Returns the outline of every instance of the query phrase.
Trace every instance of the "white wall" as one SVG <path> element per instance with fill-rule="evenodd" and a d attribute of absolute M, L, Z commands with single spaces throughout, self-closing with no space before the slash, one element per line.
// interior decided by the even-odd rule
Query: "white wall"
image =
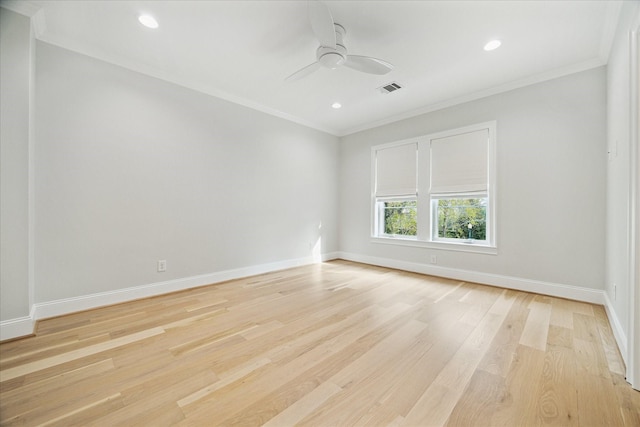
<path fill-rule="evenodd" d="M 606 249 L 606 291 L 609 301 L 609 315 L 616 326 L 617 338 L 623 355 L 627 360 L 627 343 L 632 319 L 630 315 L 631 307 L 630 300 L 632 284 L 630 280 L 631 262 L 629 255 L 631 233 L 630 224 L 630 185 L 632 178 L 630 166 L 631 150 L 630 117 L 631 105 L 630 62 L 630 31 L 634 30 L 633 26 L 637 25 L 640 12 L 640 2 L 624 2 L 608 63 L 607 84 L 607 141 L 611 152 L 607 166 L 607 215 L 606 228 L 607 232 Z"/>
<path fill-rule="evenodd" d="M 337 138 L 330 135 L 41 42 L 37 43 L 35 177 L 35 255 L 36 305 L 127 288 L 262 265 L 310 260 L 312 256 L 337 251 Z M 157 260 L 167 260 L 167 273 L 156 272 Z"/>
<path fill-rule="evenodd" d="M 438 274 L 460 276 L 460 270 L 468 272 L 465 277 L 502 285 L 582 298 L 590 294 L 595 301 L 601 300 L 604 280 L 606 133 L 606 69 L 602 67 L 481 99 L 344 137 L 341 145 L 340 250 L 347 258 L 378 262 Z M 498 255 L 445 251 L 374 243 L 370 241 L 370 146 L 483 122 L 497 119 L 497 233 Z M 437 255 L 438 266 L 428 265 L 432 253 Z"/>
<path fill-rule="evenodd" d="M 0 321 L 27 317 L 30 311 L 29 276 L 29 151 L 31 64 L 31 53 L 32 39 L 29 18 L 0 7 L 0 109 L 0 304 Z"/>

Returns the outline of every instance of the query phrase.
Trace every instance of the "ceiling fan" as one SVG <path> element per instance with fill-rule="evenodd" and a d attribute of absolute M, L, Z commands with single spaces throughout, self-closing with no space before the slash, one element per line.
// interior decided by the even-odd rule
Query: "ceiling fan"
<path fill-rule="evenodd" d="M 317 60 L 313 63 L 304 67 L 287 77 L 285 81 L 293 81 L 301 79 L 323 67 L 331 69 L 335 69 L 341 66 L 345 66 L 358 71 L 371 74 L 384 75 L 393 70 L 393 65 L 383 60 L 367 56 L 349 55 L 343 41 L 346 31 L 342 25 L 335 23 L 328 7 L 322 2 L 315 0 L 309 0 L 308 5 L 310 22 L 313 31 L 320 44 L 316 51 Z"/>

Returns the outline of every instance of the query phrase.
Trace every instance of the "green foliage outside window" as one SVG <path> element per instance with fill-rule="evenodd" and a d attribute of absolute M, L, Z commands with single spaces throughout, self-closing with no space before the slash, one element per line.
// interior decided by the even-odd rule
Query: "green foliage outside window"
<path fill-rule="evenodd" d="M 486 240 L 486 198 L 454 198 L 450 199 L 437 199 L 438 235 L 439 238 Z"/>
<path fill-rule="evenodd" d="M 417 232 L 417 202 L 415 201 L 406 201 L 384 202 L 384 234 L 395 235 L 416 236 Z"/>

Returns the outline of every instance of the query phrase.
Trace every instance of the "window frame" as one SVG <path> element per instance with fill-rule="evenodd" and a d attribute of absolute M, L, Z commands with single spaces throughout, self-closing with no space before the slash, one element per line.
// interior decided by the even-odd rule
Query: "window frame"
<path fill-rule="evenodd" d="M 497 254 L 497 215 L 496 156 L 497 122 L 494 120 L 425 135 L 415 138 L 377 145 L 371 147 L 372 166 L 371 171 L 371 242 L 376 243 L 439 249 L 452 251 L 471 252 L 489 254 Z M 444 138 L 488 128 L 488 182 L 486 191 L 450 194 L 445 196 L 469 195 L 471 199 L 484 197 L 488 199 L 486 209 L 486 241 L 437 238 L 437 229 L 434 231 L 434 221 L 437 225 L 437 219 L 431 201 L 440 198 L 445 198 L 443 193 L 431 193 L 430 184 L 431 173 L 430 168 L 431 157 L 430 150 L 432 140 Z M 378 221 L 377 202 L 391 197 L 376 197 L 375 191 L 376 169 L 375 164 L 376 154 L 378 150 L 409 143 L 417 143 L 417 236 L 384 235 L 380 231 Z"/>

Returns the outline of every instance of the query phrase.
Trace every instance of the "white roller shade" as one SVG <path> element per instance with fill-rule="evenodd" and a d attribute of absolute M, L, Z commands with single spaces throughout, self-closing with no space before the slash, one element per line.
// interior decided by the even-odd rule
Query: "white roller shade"
<path fill-rule="evenodd" d="M 410 143 L 377 150 L 376 151 L 376 186 L 375 193 L 377 197 L 392 196 L 399 196 L 416 195 L 417 191 L 417 169 L 416 165 L 417 161 L 417 143 Z"/>
<path fill-rule="evenodd" d="M 477 131 L 431 140 L 430 152 L 431 156 L 431 193 L 463 193 L 487 191 L 488 185 L 488 145 L 489 129 L 482 129 Z"/>

